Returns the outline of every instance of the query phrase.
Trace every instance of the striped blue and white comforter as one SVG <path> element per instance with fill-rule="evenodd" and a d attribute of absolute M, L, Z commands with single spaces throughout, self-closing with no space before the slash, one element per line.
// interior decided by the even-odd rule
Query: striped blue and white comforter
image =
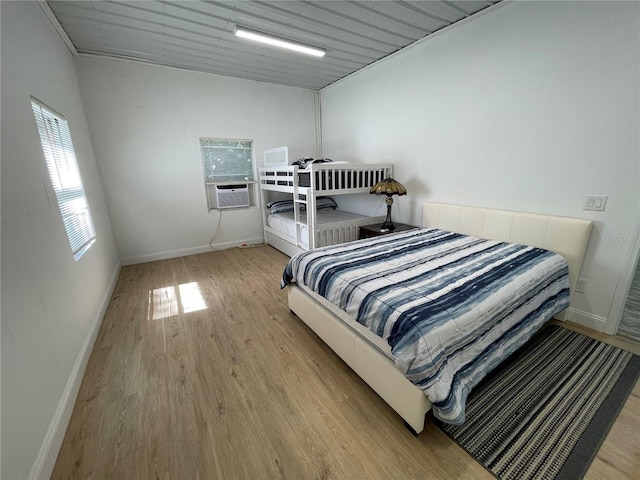
<path fill-rule="evenodd" d="M 292 282 L 305 285 L 339 307 L 388 342 L 397 366 L 408 379 L 424 391 L 433 405 L 434 415 L 447 423 L 462 424 L 465 416 L 464 404 L 468 393 L 483 377 L 520 346 L 554 315 L 569 306 L 568 264 L 560 255 L 538 248 L 482 239 L 435 229 L 421 229 L 304 252 L 291 258 L 283 274 L 282 287 Z"/>

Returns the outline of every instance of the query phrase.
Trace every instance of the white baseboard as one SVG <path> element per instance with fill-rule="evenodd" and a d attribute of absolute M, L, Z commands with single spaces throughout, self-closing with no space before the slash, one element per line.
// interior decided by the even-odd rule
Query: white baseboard
<path fill-rule="evenodd" d="M 197 254 L 205 253 L 217 250 L 222 250 L 235 247 L 239 247 L 244 244 L 251 245 L 264 244 L 264 237 L 256 237 L 244 240 L 224 242 L 215 244 L 212 246 L 208 245 L 172 250 L 137 256 L 124 257 L 120 259 L 122 265 L 130 265 L 168 259 Z"/>
<path fill-rule="evenodd" d="M 573 322 L 600 332 L 605 332 L 607 324 L 607 318 L 598 316 L 593 314 L 572 308 L 569 308 L 568 314 L 566 320 Z"/>
<path fill-rule="evenodd" d="M 37 456 L 28 477 L 28 480 L 49 479 L 54 468 L 60 448 L 66 432 L 89 358 L 91 354 L 106 311 L 117 282 L 121 266 L 117 264 L 111 276 L 109 287 L 102 300 L 100 308 L 93 321 L 93 326 L 86 336 L 76 360 L 64 390 Z"/>

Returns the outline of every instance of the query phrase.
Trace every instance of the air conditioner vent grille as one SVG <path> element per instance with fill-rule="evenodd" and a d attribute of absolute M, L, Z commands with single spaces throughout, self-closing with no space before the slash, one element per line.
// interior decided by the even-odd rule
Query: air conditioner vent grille
<path fill-rule="evenodd" d="M 230 208 L 249 207 L 250 203 L 248 184 L 239 184 L 237 185 L 222 185 L 216 186 L 216 194 L 217 208 L 220 209 Z"/>

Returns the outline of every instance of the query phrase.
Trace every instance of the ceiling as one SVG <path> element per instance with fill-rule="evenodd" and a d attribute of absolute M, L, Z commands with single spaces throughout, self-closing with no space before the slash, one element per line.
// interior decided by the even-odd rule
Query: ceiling
<path fill-rule="evenodd" d="M 74 53 L 132 59 L 151 63 L 240 78 L 318 90 L 428 35 L 463 19 L 492 5 L 498 1 L 438 1 L 432 0 L 402 1 L 247 1 L 150 1 L 65 1 L 39 2 L 63 37 Z M 327 49 L 326 55 L 320 59 L 265 46 L 235 37 L 233 33 L 237 25 Z"/>

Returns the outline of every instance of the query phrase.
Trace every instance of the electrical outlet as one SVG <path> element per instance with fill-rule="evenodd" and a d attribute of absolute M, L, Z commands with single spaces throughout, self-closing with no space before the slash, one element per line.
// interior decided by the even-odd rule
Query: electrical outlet
<path fill-rule="evenodd" d="M 584 202 L 583 206 L 583 210 L 604 211 L 608 197 L 605 195 L 587 195 Z"/>
<path fill-rule="evenodd" d="M 585 292 L 585 288 L 586 280 L 581 278 L 580 278 L 576 281 L 575 288 L 575 292 L 577 293 L 584 294 Z"/>

